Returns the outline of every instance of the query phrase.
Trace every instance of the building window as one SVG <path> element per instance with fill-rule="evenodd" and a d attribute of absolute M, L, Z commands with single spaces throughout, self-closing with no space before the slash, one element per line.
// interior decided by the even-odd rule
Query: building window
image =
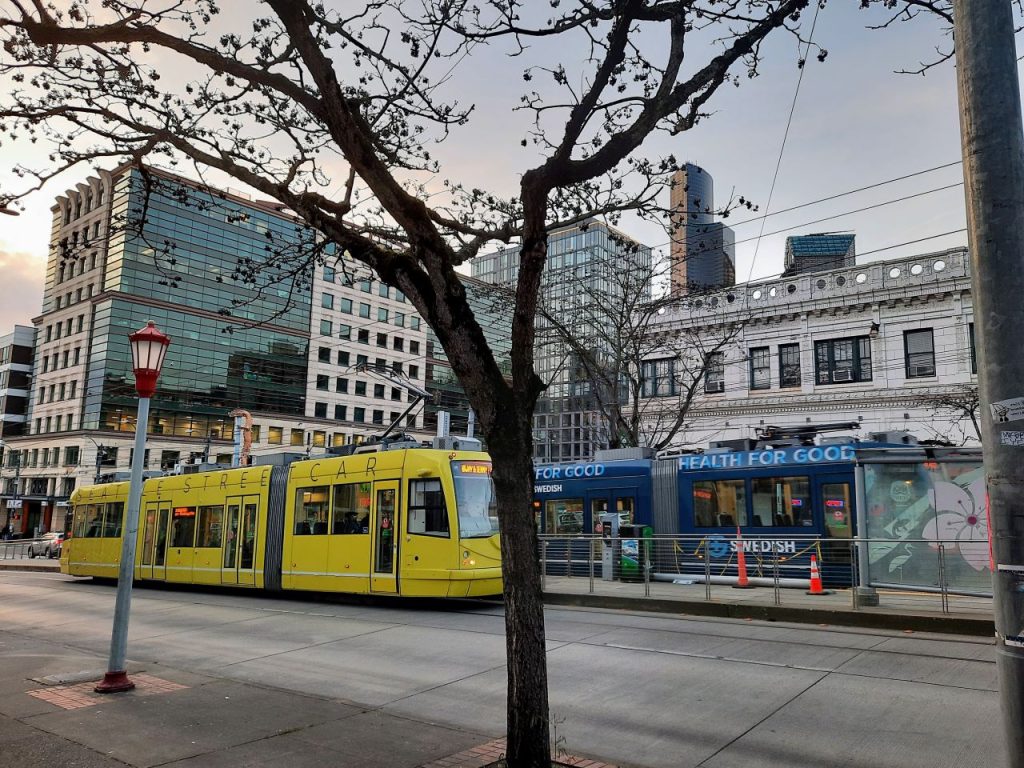
<path fill-rule="evenodd" d="M 355 394 L 358 396 L 366 396 L 366 381 L 356 381 L 355 386 Z"/>
<path fill-rule="evenodd" d="M 347 420 L 347 406 L 343 405 L 335 405 L 334 412 L 334 418 L 340 420 Z"/>
<path fill-rule="evenodd" d="M 357 354 L 356 359 L 356 365 L 357 367 L 366 365 L 368 361 L 367 355 L 361 354 Z"/>
<path fill-rule="evenodd" d="M 647 397 L 660 397 L 676 395 L 675 361 L 673 357 L 660 360 L 645 361 L 642 365 L 642 396 Z"/>
<path fill-rule="evenodd" d="M 344 313 L 351 314 L 352 312 L 353 303 L 351 299 L 345 298 L 341 298 L 339 304 L 339 310 Z"/>
<path fill-rule="evenodd" d="M 389 318 L 389 311 L 385 308 L 378 308 L 377 319 L 380 322 L 388 322 Z"/>
<path fill-rule="evenodd" d="M 968 324 L 971 374 L 977 374 L 976 348 L 975 343 L 975 324 L 972 322 Z"/>
<path fill-rule="evenodd" d="M 372 417 L 372 423 L 376 425 L 383 425 L 384 421 L 384 411 L 374 409 Z"/>
<path fill-rule="evenodd" d="M 410 354 L 418 355 L 420 351 L 420 345 L 419 341 L 410 340 L 409 349 Z"/>
<path fill-rule="evenodd" d="M 420 330 L 421 319 L 417 316 L 411 316 L 410 321 L 410 327 L 414 330 Z"/>
<path fill-rule="evenodd" d="M 339 375 L 338 379 L 334 384 L 334 389 L 337 391 L 347 395 L 348 393 L 348 379 L 345 379 L 340 376 Z"/>
<path fill-rule="evenodd" d="M 720 352 L 709 353 L 706 359 L 705 369 L 705 393 L 719 393 L 724 392 L 724 353 Z"/>
<path fill-rule="evenodd" d="M 350 365 L 350 353 L 347 351 L 338 351 L 337 356 L 337 364 L 340 365 L 346 366 Z"/>
<path fill-rule="evenodd" d="M 779 346 L 779 376 L 780 388 L 800 387 L 801 383 L 800 356 L 800 344 L 785 344 Z"/>
<path fill-rule="evenodd" d="M 395 312 L 393 321 L 395 326 L 404 327 L 405 323 L 405 314 L 400 312 Z"/>
<path fill-rule="evenodd" d="M 370 305 L 366 303 L 360 303 L 359 308 L 359 316 L 362 318 L 370 318 Z"/>
<path fill-rule="evenodd" d="M 417 379 L 419 376 L 418 369 L 418 365 L 410 364 L 408 368 L 408 374 L 410 379 Z"/>
<path fill-rule="evenodd" d="M 326 347 L 318 347 L 318 361 L 323 362 L 330 363 L 331 359 L 331 352 L 330 348 Z"/>
<path fill-rule="evenodd" d="M 368 344 L 369 342 L 369 331 L 366 329 L 359 329 L 357 339 L 359 343 Z"/>
<path fill-rule="evenodd" d="M 404 351 L 404 338 L 397 336 L 393 336 L 393 349 L 396 351 Z"/>
<path fill-rule="evenodd" d="M 816 383 L 823 385 L 828 384 L 867 381 L 872 380 L 871 351 L 870 338 L 866 336 L 815 342 Z"/>
<path fill-rule="evenodd" d="M 750 348 L 749 358 L 750 362 L 750 390 L 759 390 L 770 389 L 771 384 L 770 377 L 770 349 L 767 347 Z"/>
<path fill-rule="evenodd" d="M 260 442 L 260 425 L 254 424 L 251 428 L 250 432 L 251 436 L 251 442 L 256 443 Z"/>
<path fill-rule="evenodd" d="M 401 390 L 395 387 L 391 387 L 391 399 L 394 401 L 401 401 Z"/>
<path fill-rule="evenodd" d="M 353 420 L 360 423 L 364 422 L 365 418 L 365 408 L 359 407 L 354 407 L 353 412 Z"/>
<path fill-rule="evenodd" d="M 274 445 L 280 445 L 283 441 L 283 428 L 271 426 L 268 429 L 268 443 Z"/>
<path fill-rule="evenodd" d="M 385 395 L 385 384 L 375 384 L 374 387 L 373 394 L 374 398 L 383 399 Z"/>
<path fill-rule="evenodd" d="M 333 299 L 333 295 L 325 292 L 322 296 L 321 307 L 327 309 L 333 309 L 334 304 Z"/>
<path fill-rule="evenodd" d="M 324 447 L 326 443 L 326 431 L 315 430 L 313 434 L 313 447 Z M 324 414 L 326 417 L 326 404 L 324 404 Z"/>
<path fill-rule="evenodd" d="M 332 324 L 330 320 L 322 319 L 320 322 L 320 334 L 323 335 L 328 336 L 332 335 Z"/>
<path fill-rule="evenodd" d="M 913 378 L 932 377 L 936 375 L 933 329 L 923 329 L 904 332 L 906 378 Z"/>
<path fill-rule="evenodd" d="M 69 446 L 65 448 L 64 465 L 67 466 L 78 466 L 80 459 L 80 448 L 77 446 Z"/>
<path fill-rule="evenodd" d="M 370 293 L 372 289 L 372 280 L 368 279 L 363 279 L 359 281 L 359 287 L 362 292 L 366 293 Z"/>
<path fill-rule="evenodd" d="M 327 418 L 327 403 L 321 402 L 316 402 L 314 408 L 314 416 L 318 418 Z"/>
<path fill-rule="evenodd" d="M 351 340 L 351 326 L 346 324 L 339 324 L 339 338 L 346 340 Z"/>
<path fill-rule="evenodd" d="M 385 283 L 380 283 L 378 289 L 378 295 L 384 298 L 389 298 L 389 288 Z"/>
<path fill-rule="evenodd" d="M 385 348 L 387 347 L 387 335 L 384 333 L 377 333 L 376 338 L 376 343 L 378 347 Z"/>
<path fill-rule="evenodd" d="M 316 375 L 316 390 L 327 390 L 329 386 L 329 375 Z"/>
<path fill-rule="evenodd" d="M 290 432 L 290 446 L 300 446 L 304 445 L 305 435 L 304 430 L 300 429 L 292 429 Z"/>
<path fill-rule="evenodd" d="M 328 266 L 324 266 L 323 273 L 323 280 L 326 282 L 333 283 L 335 279 L 336 272 L 334 267 Z"/>

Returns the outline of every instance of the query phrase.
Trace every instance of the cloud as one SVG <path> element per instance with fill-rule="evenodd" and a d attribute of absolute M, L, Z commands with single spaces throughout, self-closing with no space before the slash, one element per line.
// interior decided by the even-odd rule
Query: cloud
<path fill-rule="evenodd" d="M 0 248 L 0 276 L 3 286 L 3 298 L 0 302 L 0 335 L 9 332 L 15 324 L 31 326 L 31 319 L 41 313 L 42 298 L 45 272 L 45 267 L 38 257 L 23 251 L 11 251 Z"/>

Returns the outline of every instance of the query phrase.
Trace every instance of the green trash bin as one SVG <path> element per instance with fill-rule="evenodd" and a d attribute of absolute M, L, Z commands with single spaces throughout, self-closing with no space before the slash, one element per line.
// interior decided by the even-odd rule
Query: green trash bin
<path fill-rule="evenodd" d="M 653 532 L 650 526 L 620 524 L 619 532 L 621 548 L 620 565 L 621 580 L 625 582 L 644 582 L 644 573 L 649 561 L 649 554 L 650 538 Z"/>

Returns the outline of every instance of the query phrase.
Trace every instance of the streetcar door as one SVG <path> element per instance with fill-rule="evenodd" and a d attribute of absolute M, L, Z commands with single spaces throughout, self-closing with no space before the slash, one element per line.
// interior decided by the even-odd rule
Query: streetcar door
<path fill-rule="evenodd" d="M 850 539 L 852 535 L 853 519 L 853 500 L 851 484 L 848 477 L 841 475 L 837 476 L 824 476 L 820 478 L 820 490 L 824 520 L 824 527 L 825 535 L 829 538 Z"/>
<path fill-rule="evenodd" d="M 599 533 L 597 527 L 600 523 L 604 514 L 608 513 L 609 509 L 609 501 L 605 496 L 598 497 L 590 497 L 589 502 L 588 519 L 583 522 L 581 533 Z"/>
<path fill-rule="evenodd" d="M 398 589 L 396 567 L 398 556 L 398 505 L 399 481 L 374 482 L 374 494 L 371 512 L 372 526 L 372 553 L 371 592 L 388 593 L 397 593 Z"/>
<path fill-rule="evenodd" d="M 240 496 L 228 498 L 226 502 L 225 527 L 222 543 L 222 574 L 221 583 L 248 586 L 255 586 L 256 547 L 258 543 L 258 518 L 259 496 Z"/>
<path fill-rule="evenodd" d="M 143 578 L 166 580 L 166 561 L 168 534 L 170 518 L 170 502 L 156 502 L 147 504 L 146 522 L 147 528 L 145 536 L 146 546 L 143 559 Z"/>
<path fill-rule="evenodd" d="M 145 504 L 144 513 L 143 546 L 141 568 L 141 578 L 153 578 L 154 546 L 156 538 L 156 529 L 158 517 L 158 504 L 154 502 Z"/>

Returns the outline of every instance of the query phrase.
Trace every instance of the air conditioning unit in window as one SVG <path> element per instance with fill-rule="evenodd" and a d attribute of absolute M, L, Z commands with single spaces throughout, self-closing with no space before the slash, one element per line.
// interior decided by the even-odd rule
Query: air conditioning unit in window
<path fill-rule="evenodd" d="M 706 382 L 705 391 L 708 393 L 720 393 L 724 392 L 724 380 L 717 381 L 710 381 Z"/>
<path fill-rule="evenodd" d="M 854 380 L 854 377 L 852 369 L 842 369 L 838 370 L 834 370 L 832 376 L 833 382 L 850 382 Z"/>
<path fill-rule="evenodd" d="M 914 377 L 935 376 L 935 369 L 933 365 L 927 364 L 921 365 L 909 365 L 909 376 Z"/>

